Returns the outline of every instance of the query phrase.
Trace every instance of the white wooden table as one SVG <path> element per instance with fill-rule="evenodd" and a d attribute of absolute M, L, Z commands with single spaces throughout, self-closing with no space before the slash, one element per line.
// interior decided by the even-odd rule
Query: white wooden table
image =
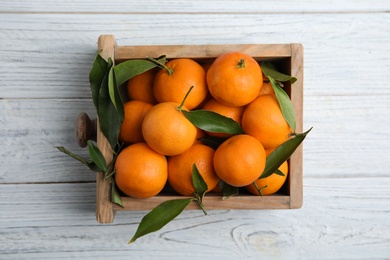
<path fill-rule="evenodd" d="M 390 65 L 390 0 L 360 1 L 349 0 L 333 1 L 179 1 L 117 1 L 85 0 L 79 1 L 5 0 L 0 2 L 0 259 L 221 259 L 377 259 L 390 258 L 390 89 L 389 85 Z M 99 225 L 95 219 L 95 176 L 82 165 L 57 151 L 52 147 L 63 146 L 80 155 L 87 155 L 85 150 L 77 146 L 74 133 L 74 122 L 80 112 L 94 113 L 89 89 L 88 74 L 95 54 L 97 38 L 102 34 L 114 34 L 119 45 L 261 43 L 302 43 L 305 49 L 304 108 L 304 129 L 315 127 L 304 142 L 304 206 L 297 210 L 254 211 L 210 211 L 206 217 L 201 211 L 187 211 L 160 231 L 139 239 L 132 245 L 127 244 L 145 212 L 118 212 L 112 225 Z"/>

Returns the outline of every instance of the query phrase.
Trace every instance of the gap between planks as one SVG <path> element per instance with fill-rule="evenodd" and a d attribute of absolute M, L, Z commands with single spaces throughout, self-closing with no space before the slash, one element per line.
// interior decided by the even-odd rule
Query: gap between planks
<path fill-rule="evenodd" d="M 390 13 L 390 10 L 372 10 L 356 11 L 353 10 L 349 11 L 284 11 L 286 12 L 281 11 L 275 12 L 271 11 L 267 12 L 232 12 L 217 12 L 213 11 L 207 12 L 204 11 L 200 12 L 195 11 L 193 12 L 186 11 L 182 12 L 181 11 L 163 12 L 154 11 L 150 12 L 97 12 L 75 11 L 16 11 L 0 11 L 0 14 L 19 14 L 23 15 L 36 14 L 49 15 L 53 14 L 76 15 L 243 15 L 280 14 L 330 14 L 369 14 Z"/>

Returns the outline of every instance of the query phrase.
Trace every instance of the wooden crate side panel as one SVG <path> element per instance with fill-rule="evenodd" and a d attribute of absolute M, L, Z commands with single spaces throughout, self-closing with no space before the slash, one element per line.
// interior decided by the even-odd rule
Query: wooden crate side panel
<path fill-rule="evenodd" d="M 296 117 L 296 133 L 302 133 L 303 129 L 303 46 L 300 44 L 291 44 L 292 55 L 291 58 L 291 75 L 297 78 L 296 82 L 292 84 L 291 89 L 291 98 L 293 105 Z M 289 168 L 290 172 L 288 187 L 289 187 L 290 201 L 290 208 L 301 208 L 303 201 L 303 154 L 302 143 L 290 158 L 290 164 Z"/>
<path fill-rule="evenodd" d="M 286 57 L 291 57 L 291 48 L 289 44 L 246 44 L 234 45 L 188 45 L 144 46 L 118 46 L 115 50 L 115 58 L 117 62 L 119 62 L 131 59 L 143 59 L 147 56 L 155 58 L 165 54 L 168 59 L 177 58 L 182 58 L 205 59 L 218 56 L 220 54 L 232 51 L 238 51 L 243 52 L 253 57 L 260 57 L 267 59 Z"/>
<path fill-rule="evenodd" d="M 111 188 L 111 183 L 104 179 L 103 173 L 98 173 L 96 181 L 97 194 L 96 197 L 96 218 L 99 223 L 112 223 L 114 218 L 115 213 L 113 209 L 113 205 L 111 202 L 111 198 L 110 194 Z M 114 61 L 114 51 L 116 44 L 115 38 L 109 35 L 99 36 L 98 43 L 98 49 L 102 50 L 100 54 L 106 61 L 110 56 Z M 113 157 L 112 150 L 108 141 L 100 130 L 99 121 L 97 119 L 97 143 L 98 147 L 102 153 L 106 160 L 107 165 L 112 161 Z"/>
<path fill-rule="evenodd" d="M 229 209 L 238 210 L 243 210 L 274 209 L 290 209 L 290 200 L 289 196 L 271 196 L 263 197 L 251 195 L 244 195 L 236 196 L 223 200 L 221 195 L 215 195 L 211 194 L 204 197 L 203 202 L 206 210 L 225 210 Z M 161 195 L 145 199 L 137 199 L 129 197 L 122 197 L 124 208 L 114 205 L 114 210 L 150 210 L 165 201 L 176 199 L 183 199 L 183 196 L 176 196 Z M 186 210 L 200 210 L 199 206 L 195 201 L 187 206 Z"/>

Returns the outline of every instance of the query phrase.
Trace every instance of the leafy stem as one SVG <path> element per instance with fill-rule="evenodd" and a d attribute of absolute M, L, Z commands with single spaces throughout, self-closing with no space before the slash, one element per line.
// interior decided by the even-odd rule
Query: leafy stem
<path fill-rule="evenodd" d="M 147 56 L 146 58 L 156 64 L 159 68 L 164 69 L 166 70 L 169 75 L 173 75 L 171 74 L 175 71 L 174 70 L 170 68 L 163 63 L 158 60 L 154 59 L 155 58 L 149 57 Z"/>
<path fill-rule="evenodd" d="M 207 216 L 207 213 L 205 208 L 203 204 L 203 200 L 204 194 L 203 195 L 199 195 L 195 193 L 194 196 L 195 194 L 195 198 L 193 198 L 193 201 L 196 201 L 202 210 L 205 216 L 206 214 Z"/>
<path fill-rule="evenodd" d="M 191 86 L 189 90 L 186 94 L 184 98 L 179 106 L 178 108 L 177 106 L 177 110 L 179 111 L 182 111 L 182 109 L 187 98 L 194 86 Z"/>
<path fill-rule="evenodd" d="M 239 61 L 237 66 L 235 67 L 240 68 L 245 68 L 246 66 L 245 59 L 243 58 L 241 58 L 240 61 Z"/>

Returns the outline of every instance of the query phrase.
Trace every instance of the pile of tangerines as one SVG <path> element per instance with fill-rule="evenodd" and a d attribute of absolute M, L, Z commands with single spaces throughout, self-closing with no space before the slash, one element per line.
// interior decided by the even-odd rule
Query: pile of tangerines
<path fill-rule="evenodd" d="M 149 70 L 130 79 L 127 83 L 129 101 L 124 104 L 124 120 L 121 126 L 119 138 L 126 146 L 117 156 L 115 164 L 115 182 L 119 189 L 127 195 L 136 198 L 147 198 L 157 195 L 168 184 L 179 194 L 186 196 L 194 195 L 195 189 L 192 182 L 192 168 L 194 163 L 208 187 L 208 191 L 218 191 L 219 180 L 235 187 L 245 187 L 251 194 L 260 195 L 258 188 L 261 188 L 262 195 L 268 195 L 277 192 L 285 182 L 288 171 L 287 160 L 278 169 L 285 175 L 273 174 L 266 178 L 258 179 L 265 167 L 267 156 L 277 147 L 289 139 L 293 131 L 284 118 L 272 87 L 264 75 L 258 62 L 247 54 L 236 52 L 229 52 L 219 56 L 210 64 L 201 64 L 191 59 L 180 58 L 171 60 L 162 67 Z M 189 111 L 201 109 L 212 111 L 236 121 L 242 128 L 243 134 L 231 135 L 223 133 L 207 132 L 198 128 L 187 119 L 181 110 Z M 224 142 L 215 149 L 201 142 L 200 139 L 206 136 L 225 138 Z M 185 96 L 185 103 L 181 104 Z"/>

